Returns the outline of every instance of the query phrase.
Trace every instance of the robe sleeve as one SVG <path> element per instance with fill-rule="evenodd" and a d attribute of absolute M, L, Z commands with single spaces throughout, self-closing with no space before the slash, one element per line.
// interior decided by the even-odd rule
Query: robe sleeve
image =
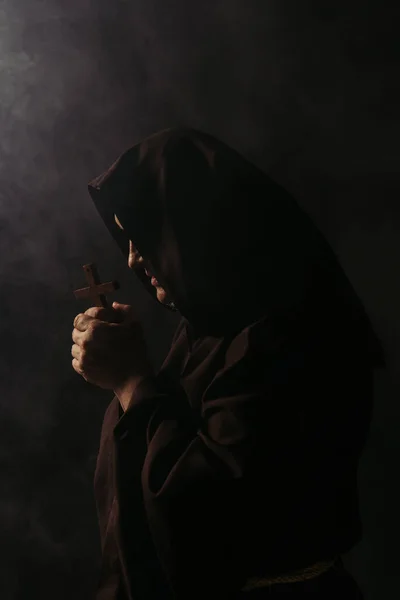
<path fill-rule="evenodd" d="M 135 455 L 142 454 L 141 479 L 146 514 L 155 548 L 176 598 L 189 599 L 222 598 L 241 587 L 245 583 L 246 550 L 243 546 L 248 536 L 249 515 L 252 494 L 258 495 L 258 505 L 268 478 L 260 476 L 260 468 L 265 474 L 277 462 L 276 457 L 296 428 L 290 426 L 288 399 L 292 397 L 295 373 L 300 371 L 302 353 L 280 358 L 275 352 L 270 359 L 260 343 L 257 329 L 248 328 L 235 338 L 225 355 L 225 363 L 203 395 L 201 414 L 197 417 L 191 408 L 185 393 L 180 384 L 157 377 L 145 380 L 136 391 L 130 407 L 119 421 L 114 431 L 118 455 L 120 477 L 126 491 L 137 479 Z M 293 385 L 288 382 L 288 372 L 292 373 Z M 146 450 L 141 448 L 145 438 Z"/>

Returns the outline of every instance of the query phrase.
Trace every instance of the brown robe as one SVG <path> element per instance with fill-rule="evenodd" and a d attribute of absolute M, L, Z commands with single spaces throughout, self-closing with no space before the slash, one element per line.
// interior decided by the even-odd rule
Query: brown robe
<path fill-rule="evenodd" d="M 233 150 L 211 136 L 191 130 L 179 129 L 158 133 L 124 152 L 108 171 L 88 184 L 96 209 L 126 257 L 130 238 L 184 319 L 161 371 L 139 386 L 126 413 L 122 415 L 115 397 L 105 415 L 95 481 L 103 555 L 97 600 L 192 600 L 233 599 L 249 577 L 284 573 L 345 552 L 360 540 L 362 532 L 357 495 L 357 466 L 368 432 L 372 406 L 373 366 L 383 364 L 382 351 L 362 305 L 325 239 L 289 194 Z M 115 224 L 116 213 L 124 231 Z"/>
<path fill-rule="evenodd" d="M 130 409 L 120 418 L 119 401 L 114 397 L 105 415 L 95 481 L 103 550 L 103 562 L 97 600 L 208 599 L 233 598 L 250 576 L 284 573 L 346 552 L 360 540 L 362 533 L 358 506 L 357 467 L 369 424 L 373 389 L 372 370 L 365 358 L 338 351 L 342 341 L 331 332 L 329 341 L 305 319 L 300 323 L 283 323 L 277 328 L 261 320 L 230 341 L 209 337 L 195 341 L 191 352 L 184 322 L 158 377 L 139 388 Z M 119 505 L 119 523 L 114 509 Z"/>

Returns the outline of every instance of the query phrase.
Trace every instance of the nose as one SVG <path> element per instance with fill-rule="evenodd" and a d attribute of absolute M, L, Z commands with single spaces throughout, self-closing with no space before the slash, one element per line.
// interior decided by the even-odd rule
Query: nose
<path fill-rule="evenodd" d="M 128 264 L 129 268 L 134 269 L 143 266 L 144 261 L 143 259 L 130 241 L 129 251 Z"/>
<path fill-rule="evenodd" d="M 143 258 L 137 253 L 132 253 L 131 255 L 130 253 L 128 260 L 128 264 L 129 268 L 134 269 L 138 268 L 141 266 L 143 266 L 144 262 Z"/>

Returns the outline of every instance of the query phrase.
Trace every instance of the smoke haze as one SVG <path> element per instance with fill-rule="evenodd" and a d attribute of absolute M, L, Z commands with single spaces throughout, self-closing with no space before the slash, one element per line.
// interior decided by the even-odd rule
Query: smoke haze
<path fill-rule="evenodd" d="M 325 2 L 285 0 L 170 2 L 159 0 L 40 0 L 4 0 L 0 2 L 0 316 L 1 350 L 0 373 L 0 460 L 2 481 L 0 499 L 0 597 L 4 600 L 32 599 L 85 600 L 93 597 L 100 555 L 92 482 L 102 417 L 111 395 L 86 383 L 72 370 L 70 353 L 73 318 L 89 306 L 75 300 L 71 291 L 84 285 L 83 263 L 97 262 L 102 280 L 119 279 L 121 286 L 114 299 L 134 304 L 143 323 L 155 365 L 162 361 L 177 319 L 152 302 L 129 271 L 86 194 L 88 181 L 106 169 L 124 149 L 159 129 L 180 124 L 196 127 L 216 135 L 258 164 L 294 194 L 327 235 L 366 306 L 389 355 L 389 370 L 378 377 L 375 421 L 360 478 L 365 529 L 365 540 L 347 559 L 369 600 L 394 597 L 399 588 L 397 532 L 399 495 L 395 484 L 400 451 L 397 432 L 399 411 L 400 259 L 398 101 L 394 94 L 398 80 L 397 21 L 386 2 Z"/>

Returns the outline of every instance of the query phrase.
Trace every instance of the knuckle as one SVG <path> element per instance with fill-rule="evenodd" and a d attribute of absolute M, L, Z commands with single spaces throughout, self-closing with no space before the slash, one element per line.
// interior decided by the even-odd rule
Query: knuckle
<path fill-rule="evenodd" d="M 94 340 L 99 340 L 103 338 L 104 337 L 104 333 L 110 329 L 107 323 L 106 323 L 102 321 L 97 321 L 94 326 L 92 333 L 92 338 L 96 339 Z"/>
<path fill-rule="evenodd" d="M 94 318 L 97 319 L 101 318 L 102 314 L 103 314 L 104 308 L 100 307 L 92 307 L 88 309 L 85 314 Z"/>
<path fill-rule="evenodd" d="M 74 328 L 75 328 L 82 316 L 82 313 L 80 313 L 75 317 L 74 322 Z"/>
<path fill-rule="evenodd" d="M 88 326 L 86 332 L 86 338 L 84 339 L 93 339 L 94 336 L 97 335 L 96 332 L 97 327 L 96 322 L 90 322 Z"/>
<path fill-rule="evenodd" d="M 93 354 L 86 349 L 83 349 L 80 354 L 80 363 L 82 368 L 86 369 L 92 365 L 93 363 Z"/>
<path fill-rule="evenodd" d="M 97 341 L 99 337 L 99 331 L 98 327 L 94 326 L 88 333 L 88 337 L 87 339 L 89 343 Z"/>

